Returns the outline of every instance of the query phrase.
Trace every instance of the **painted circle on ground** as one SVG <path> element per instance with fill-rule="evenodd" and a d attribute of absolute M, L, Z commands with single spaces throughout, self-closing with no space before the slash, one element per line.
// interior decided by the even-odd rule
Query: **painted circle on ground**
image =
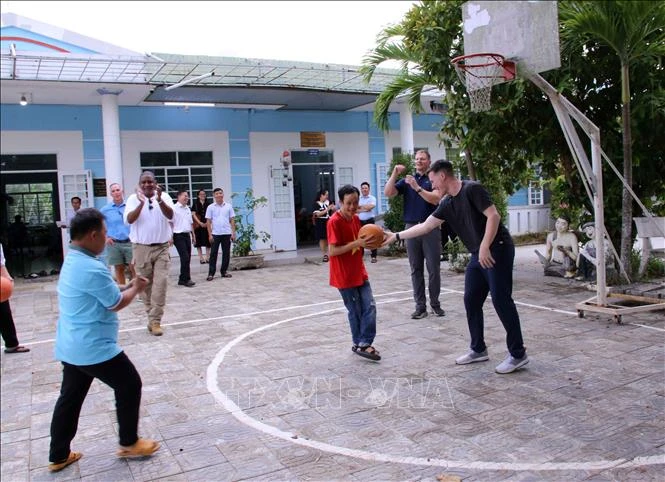
<path fill-rule="evenodd" d="M 345 309 L 336 308 L 289 318 L 268 324 L 241 334 L 225 345 L 217 354 L 207 369 L 207 388 L 217 401 L 240 422 L 260 432 L 300 445 L 331 453 L 374 462 L 384 462 L 422 466 L 435 466 L 439 467 L 478 470 L 543 471 L 563 471 L 578 470 L 583 471 L 628 468 L 650 465 L 665 464 L 665 454 L 652 455 L 627 459 L 602 460 L 558 463 L 550 462 L 502 462 L 454 460 L 431 457 L 414 457 L 380 453 L 338 446 L 298 436 L 297 433 L 285 431 L 257 420 L 246 413 L 219 388 L 217 373 L 226 356 L 234 347 L 253 335 L 293 321 L 316 317 Z"/>

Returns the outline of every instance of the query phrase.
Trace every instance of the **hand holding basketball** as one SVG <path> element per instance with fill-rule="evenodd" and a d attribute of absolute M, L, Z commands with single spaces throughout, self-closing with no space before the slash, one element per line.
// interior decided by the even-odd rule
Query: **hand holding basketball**
<path fill-rule="evenodd" d="M 362 226 L 358 234 L 359 238 L 364 240 L 366 244 L 364 245 L 368 249 L 375 249 L 379 248 L 383 244 L 384 238 L 384 233 L 383 229 L 379 226 L 374 224 L 367 224 Z"/>
<path fill-rule="evenodd" d="M 11 296 L 13 291 L 14 284 L 12 280 L 3 276 L 0 276 L 0 302 L 4 302 L 8 300 Z"/>

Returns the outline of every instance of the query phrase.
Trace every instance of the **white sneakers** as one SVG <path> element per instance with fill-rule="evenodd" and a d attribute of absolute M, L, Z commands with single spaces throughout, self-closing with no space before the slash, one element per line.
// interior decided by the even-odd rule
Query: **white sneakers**
<path fill-rule="evenodd" d="M 523 367 L 529 363 L 529 359 L 525 352 L 523 358 L 516 358 L 509 354 L 495 369 L 496 373 L 503 374 L 511 373 Z M 454 362 L 459 365 L 464 365 L 479 362 L 487 361 L 489 358 L 487 350 L 479 353 L 471 350 L 469 352 L 459 357 Z"/>

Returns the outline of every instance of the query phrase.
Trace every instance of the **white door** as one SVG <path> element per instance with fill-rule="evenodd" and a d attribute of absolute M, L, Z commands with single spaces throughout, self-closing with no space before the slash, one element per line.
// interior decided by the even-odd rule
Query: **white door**
<path fill-rule="evenodd" d="M 292 168 L 290 164 L 285 167 L 282 165 L 274 166 L 270 166 L 270 176 L 272 215 L 272 220 L 271 241 L 275 251 L 291 251 L 296 250 L 297 246 L 295 223 Z"/>
<path fill-rule="evenodd" d="M 81 208 L 94 207 L 92 175 L 91 170 L 83 170 L 81 171 L 60 173 L 59 178 L 60 212 L 60 221 L 66 221 L 68 212 L 72 212 L 71 201 L 71 197 L 78 196 L 81 200 Z M 67 252 L 70 240 L 69 229 L 62 229 L 63 249 L 63 256 Z"/>

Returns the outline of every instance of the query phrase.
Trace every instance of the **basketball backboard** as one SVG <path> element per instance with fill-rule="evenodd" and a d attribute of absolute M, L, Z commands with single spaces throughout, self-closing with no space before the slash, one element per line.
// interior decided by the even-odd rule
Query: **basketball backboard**
<path fill-rule="evenodd" d="M 517 75 L 526 68 L 535 74 L 560 67 L 559 27 L 557 5 L 556 1 L 523 1 L 470 1 L 463 4 L 464 54 L 493 53 L 503 55 L 506 60 L 514 60 L 517 64 Z"/>

